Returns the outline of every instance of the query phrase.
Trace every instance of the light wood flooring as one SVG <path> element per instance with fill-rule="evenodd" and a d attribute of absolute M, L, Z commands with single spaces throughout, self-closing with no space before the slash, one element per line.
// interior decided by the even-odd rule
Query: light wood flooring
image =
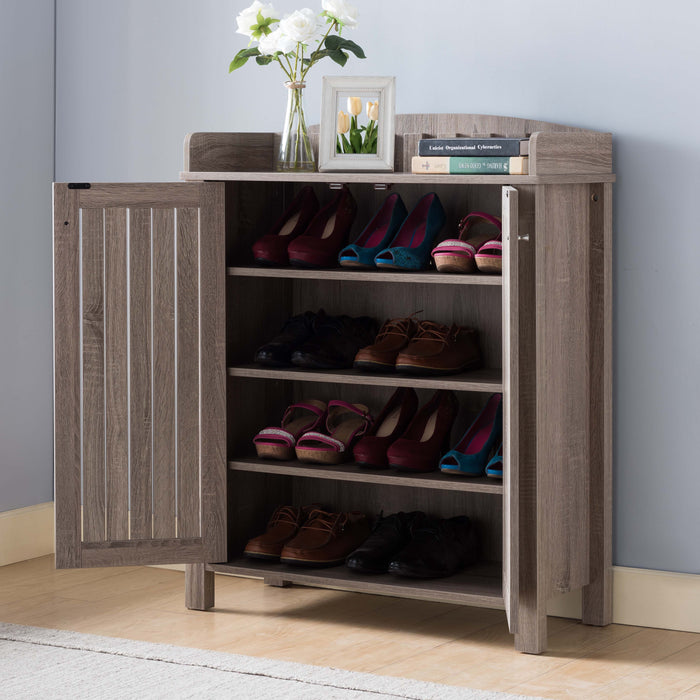
<path fill-rule="evenodd" d="M 614 625 L 599 629 L 561 618 L 549 618 L 549 652 L 538 657 L 515 653 L 503 612 L 451 605 L 299 587 L 268 588 L 259 581 L 217 575 L 217 610 L 205 614 L 184 609 L 184 576 L 181 572 L 152 568 L 129 568 L 56 571 L 50 556 L 0 568 L 0 621 L 223 651 L 478 688 L 554 698 L 700 698 L 700 634 Z"/>

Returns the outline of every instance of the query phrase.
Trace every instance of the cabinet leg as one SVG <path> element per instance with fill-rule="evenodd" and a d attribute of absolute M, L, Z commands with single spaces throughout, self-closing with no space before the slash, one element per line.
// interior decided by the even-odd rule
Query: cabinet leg
<path fill-rule="evenodd" d="M 203 563 L 199 564 L 186 564 L 185 581 L 185 601 L 187 609 L 200 610 L 207 610 L 214 607 L 215 595 L 215 573 L 212 571 L 207 571 Z"/>
<path fill-rule="evenodd" d="M 276 587 L 289 587 L 292 585 L 290 581 L 284 580 L 280 575 L 266 575 L 263 580 L 265 585 Z"/>
<path fill-rule="evenodd" d="M 611 567 L 605 567 L 599 574 L 597 578 L 588 585 L 584 586 L 582 592 L 582 622 L 585 624 L 599 626 L 606 626 L 612 622 L 612 572 Z"/>
<path fill-rule="evenodd" d="M 546 606 L 542 605 L 532 607 L 520 604 L 518 633 L 515 634 L 515 649 L 521 652 L 533 654 L 540 654 L 547 650 L 547 623 Z"/>

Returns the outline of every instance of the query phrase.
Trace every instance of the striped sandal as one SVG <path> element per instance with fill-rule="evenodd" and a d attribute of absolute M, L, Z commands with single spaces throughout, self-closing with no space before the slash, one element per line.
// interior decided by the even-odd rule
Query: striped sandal
<path fill-rule="evenodd" d="M 316 428 L 324 423 L 327 408 L 326 403 L 315 399 L 309 400 L 291 405 L 286 409 L 281 422 L 281 427 L 268 427 L 258 432 L 253 440 L 259 458 L 267 459 L 290 460 L 294 458 L 296 443 L 300 435 Z"/>
<path fill-rule="evenodd" d="M 302 462 L 333 465 L 352 459 L 352 446 L 369 428 L 372 422 L 372 418 L 367 407 L 361 404 L 352 404 L 338 400 L 333 400 L 328 403 L 328 412 L 326 420 L 326 426 L 327 434 L 317 431 L 307 432 L 298 439 L 295 450 L 297 458 Z"/>
<path fill-rule="evenodd" d="M 485 244 L 499 241 L 501 234 L 501 218 L 482 212 L 472 212 L 463 218 L 458 225 L 459 235 L 458 239 L 447 239 L 438 244 L 431 252 L 437 270 L 441 272 L 466 273 L 473 273 L 477 271 L 477 255 Z M 488 224 L 488 229 L 477 234 L 468 234 L 477 224 Z M 497 227 L 497 234 L 494 236 L 493 227 Z"/>

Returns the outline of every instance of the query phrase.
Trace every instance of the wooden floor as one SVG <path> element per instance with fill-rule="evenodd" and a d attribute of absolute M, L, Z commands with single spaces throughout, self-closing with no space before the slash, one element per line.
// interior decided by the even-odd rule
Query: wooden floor
<path fill-rule="evenodd" d="M 263 586 L 260 581 L 217 575 L 217 606 L 214 613 L 191 612 L 184 609 L 184 575 L 178 571 L 150 568 L 131 568 L 54 571 L 52 556 L 0 568 L 0 621 L 267 657 L 478 688 L 554 698 L 700 698 L 700 634 L 613 625 L 602 629 L 559 618 L 549 618 L 549 652 L 538 657 L 515 653 L 503 612 L 433 603 L 298 587 L 282 589 Z"/>

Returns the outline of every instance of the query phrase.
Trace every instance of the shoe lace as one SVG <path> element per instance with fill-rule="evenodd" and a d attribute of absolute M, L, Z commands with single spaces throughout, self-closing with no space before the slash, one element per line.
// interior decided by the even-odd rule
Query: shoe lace
<path fill-rule="evenodd" d="M 320 510 L 313 510 L 309 515 L 307 522 L 304 526 L 304 529 L 312 529 L 329 532 L 333 532 L 336 530 L 342 530 L 347 521 L 347 514 L 343 513 L 330 513 Z"/>
<path fill-rule="evenodd" d="M 431 340 L 439 342 L 445 346 L 448 346 L 452 334 L 449 326 L 426 320 L 418 323 L 418 330 L 415 336 L 415 340 Z"/>
<path fill-rule="evenodd" d="M 269 526 L 271 527 L 278 524 L 285 523 L 296 525 L 298 521 L 298 516 L 296 511 L 293 507 L 287 506 L 282 506 L 277 509 L 270 518 Z"/>
<path fill-rule="evenodd" d="M 375 341 L 377 343 L 383 339 L 391 335 L 397 335 L 403 337 L 408 336 L 415 322 L 414 317 L 418 314 L 422 313 L 422 310 L 415 312 L 408 317 L 389 320 L 386 321 L 382 327 Z"/>

